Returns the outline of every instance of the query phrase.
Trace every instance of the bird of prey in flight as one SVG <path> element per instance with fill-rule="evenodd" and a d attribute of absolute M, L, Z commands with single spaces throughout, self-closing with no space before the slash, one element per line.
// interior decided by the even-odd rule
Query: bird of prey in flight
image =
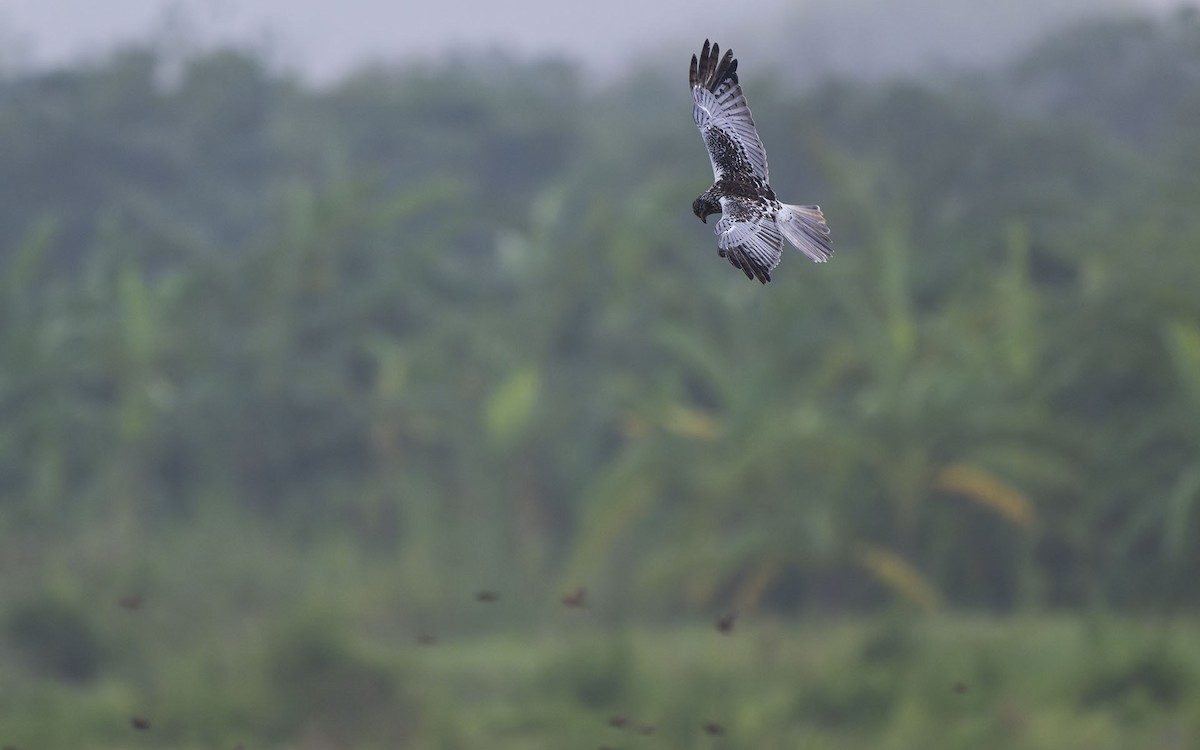
<path fill-rule="evenodd" d="M 693 201 L 692 211 L 704 223 L 709 215 L 720 213 L 721 217 L 716 226 L 718 253 L 747 276 L 765 284 L 771 279 L 770 272 L 779 264 L 785 239 L 815 262 L 825 262 L 831 255 L 829 231 L 819 207 L 792 205 L 780 202 L 769 184 L 766 155 L 738 80 L 737 61 L 728 49 L 721 58 L 719 46 L 706 40 L 699 57 L 692 56 L 689 79 L 693 100 L 693 118 L 705 142 L 716 182 Z"/>

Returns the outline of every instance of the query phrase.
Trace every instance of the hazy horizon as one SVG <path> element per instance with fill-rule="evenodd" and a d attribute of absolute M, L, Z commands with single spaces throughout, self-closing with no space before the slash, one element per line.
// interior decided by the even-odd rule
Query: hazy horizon
<path fill-rule="evenodd" d="M 853 0 L 830 6 L 813 1 L 755 0 L 730 17 L 726 4 L 717 0 L 660 0 L 652 4 L 625 2 L 566 7 L 549 0 L 526 0 L 501 6 L 476 0 L 456 0 L 422 8 L 418 19 L 404 7 L 371 0 L 347 0 L 335 13 L 328 5 L 277 0 L 130 0 L 102 7 L 58 0 L 33 4 L 16 0 L 0 0 L 0 68 L 26 70 L 53 67 L 104 54 L 127 43 L 149 40 L 183 52 L 231 44 L 253 48 L 281 67 L 312 81 L 333 80 L 363 65 L 433 60 L 460 53 L 497 50 L 519 57 L 569 59 L 603 75 L 624 70 L 629 60 L 679 53 L 707 35 L 795 71 L 888 74 L 940 63 L 963 64 L 985 62 L 1008 53 L 1052 27 L 1079 18 L 1140 9 L 1163 10 L 1196 3 L 1167 0 L 1015 0 L 1000 7 L 982 3 L 950 3 L 928 0 L 900 8 L 880 0 Z"/>

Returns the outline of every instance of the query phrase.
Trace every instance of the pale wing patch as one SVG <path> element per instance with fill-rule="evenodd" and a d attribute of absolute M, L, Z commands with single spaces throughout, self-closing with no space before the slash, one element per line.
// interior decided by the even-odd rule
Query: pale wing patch
<path fill-rule="evenodd" d="M 746 274 L 748 278 L 757 278 L 764 283 L 770 280 L 770 272 L 780 263 L 783 238 L 771 215 L 758 212 L 754 207 L 722 198 L 723 214 L 715 229 L 718 236 L 719 253 Z"/>
<path fill-rule="evenodd" d="M 830 232 L 819 206 L 802 206 L 782 204 L 776 215 L 776 225 L 785 238 L 793 245 L 799 249 L 814 262 L 824 262 L 830 258 L 833 252 L 830 243 Z"/>
<path fill-rule="evenodd" d="M 731 166 L 721 153 L 713 153 L 713 131 L 723 134 L 735 145 L 735 150 L 748 166 L 750 173 L 764 182 L 768 182 L 768 170 L 764 146 L 759 137 L 740 85 L 734 85 L 721 90 L 718 96 L 701 86 L 693 87 L 693 118 L 705 141 L 716 180 L 720 180 Z"/>

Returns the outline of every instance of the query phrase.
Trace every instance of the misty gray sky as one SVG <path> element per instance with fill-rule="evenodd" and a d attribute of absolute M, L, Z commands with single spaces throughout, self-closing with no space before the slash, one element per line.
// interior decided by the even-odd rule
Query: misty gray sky
<path fill-rule="evenodd" d="M 748 47 L 763 47 L 763 56 L 785 61 L 794 49 L 799 59 L 816 63 L 873 54 L 885 69 L 893 60 L 970 58 L 993 39 L 999 44 L 1018 44 L 1034 30 L 1098 8 L 1174 8 L 1179 0 L 857 0 L 739 0 L 732 15 L 729 0 L 605 0 L 601 2 L 572 2 L 568 0 L 183 0 L 113 0 L 104 4 L 85 0 L 0 0 L 0 64 L 40 67 L 100 54 L 123 41 L 157 36 L 200 47 L 225 40 L 248 43 L 266 51 L 275 62 L 318 79 L 329 79 L 368 61 L 392 62 L 435 57 L 457 49 L 499 48 L 524 56 L 554 55 L 577 59 L 600 71 L 615 71 L 625 55 L 642 56 L 692 49 L 707 35 L 744 53 Z"/>

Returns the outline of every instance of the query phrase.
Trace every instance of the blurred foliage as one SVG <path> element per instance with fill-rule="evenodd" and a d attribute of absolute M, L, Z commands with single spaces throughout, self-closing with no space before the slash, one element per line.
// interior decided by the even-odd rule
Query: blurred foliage
<path fill-rule="evenodd" d="M 94 678 L 100 670 L 103 659 L 101 642 L 85 612 L 65 602 L 48 598 L 17 604 L 8 611 L 4 625 L 4 638 L 33 672 L 44 672 L 67 682 L 85 682 Z"/>
<path fill-rule="evenodd" d="M 595 709 L 620 710 L 620 701 L 627 698 L 635 675 L 634 654 L 630 639 L 614 638 L 609 643 L 580 645 L 563 654 L 559 659 L 546 667 L 541 676 L 545 689 L 548 693 L 569 695 L 579 705 Z"/>
<path fill-rule="evenodd" d="M 23 685 L 6 693 L 4 740 L 16 746 L 128 747 L 133 742 L 146 747 L 423 748 L 696 747 L 752 748 L 765 746 L 909 749 L 928 748 L 1012 747 L 1117 750 L 1130 747 L 1184 747 L 1199 730 L 1200 644 L 1191 623 L 1164 640 L 1161 629 L 1123 622 L 1120 635 L 1097 640 L 1081 622 L 1052 617 L 997 620 L 935 615 L 911 626 L 902 649 L 880 656 L 881 629 L 860 619 L 744 622 L 731 637 L 692 625 L 586 633 L 443 639 L 429 646 L 388 643 L 386 648 L 328 625 L 301 624 L 274 631 L 254 659 L 243 660 L 218 678 L 195 655 L 167 651 L 157 668 L 173 678 L 155 694 L 121 688 L 113 679 L 89 686 Z M 130 715 L 147 716 L 152 729 L 135 735 L 127 723 Z M 722 728 L 718 738 L 704 730 L 711 723 Z"/>
<path fill-rule="evenodd" d="M 370 656 L 358 654 L 351 650 L 348 637 L 335 626 L 319 620 L 301 618 L 273 638 L 265 669 L 269 681 L 268 692 L 276 698 L 273 704 L 277 714 L 271 725 L 279 741 L 320 746 L 341 746 L 353 742 L 358 746 L 398 747 L 404 745 L 416 731 L 415 712 L 411 697 L 402 694 L 395 669 L 389 669 Z"/>
<path fill-rule="evenodd" d="M 1131 701 L 1141 702 L 1139 708 L 1144 711 L 1158 705 L 1175 705 L 1187 691 L 1187 682 L 1194 677 L 1171 655 L 1158 649 L 1137 655 L 1127 663 L 1099 666 L 1083 690 L 1081 696 L 1082 705 L 1090 708 L 1101 707 L 1107 704 L 1127 704 Z"/>
<path fill-rule="evenodd" d="M 441 664 L 455 675 L 421 698 L 416 678 L 363 645 L 382 639 L 506 632 L 548 622 L 561 594 L 588 586 L 591 623 L 620 626 L 729 612 L 969 608 L 1008 613 L 1068 608 L 1170 614 L 1200 603 L 1200 360 L 1200 18 L 1182 11 L 1168 20 L 1107 20 L 1060 31 L 1008 66 L 937 83 L 829 81 L 803 93 L 744 80 L 775 167 L 772 184 L 787 201 L 821 203 L 835 233 L 835 261 L 818 268 L 791 254 L 768 288 L 746 283 L 722 261 L 687 207 L 710 179 L 679 75 L 636 69 L 611 86 L 593 87 L 572 66 L 484 57 L 359 73 L 321 90 L 287 78 L 247 51 L 204 52 L 169 73 L 150 45 L 48 73 L 0 74 L 0 556 L 4 662 L 38 665 L 52 682 L 13 704 L 19 712 L 55 693 L 54 680 L 94 680 L 94 692 L 59 725 L 65 736 L 113 707 L 136 713 L 135 691 L 159 695 L 159 737 L 224 743 L 239 728 L 282 746 L 519 746 L 557 711 L 480 718 L 510 739 L 489 743 L 433 704 L 462 687 L 469 698 L 498 680 L 476 664 Z M 887 659 L 831 671 L 803 689 L 746 702 L 730 720 L 755 747 L 780 744 L 764 727 L 782 716 L 820 732 L 905 726 L 888 747 L 912 747 L 910 675 Z M 662 712 L 667 744 L 682 747 L 698 719 L 678 696 L 653 694 L 627 644 L 559 653 L 517 688 L 575 706 L 614 706 L 637 690 Z M 1081 687 L 1085 708 L 1137 701 L 1177 708 L 1195 680 L 1134 657 Z M 950 731 L 947 747 L 988 745 L 980 737 L 1036 736 L 1025 747 L 1101 746 L 1056 744 L 1030 714 L 1037 699 L 1012 697 L 979 727 Z M 191 726 L 154 665 L 178 659 L 197 672 L 173 694 L 207 702 L 215 729 Z M 131 637 L 110 603 L 144 589 L 165 602 Z M 12 731 L 21 745 L 81 745 L 78 735 L 52 742 L 27 720 Z M 319 604 L 355 623 L 344 628 L 294 615 Z M 240 693 L 207 689 L 244 673 L 247 658 L 260 672 Z M 709 702 L 712 674 L 679 675 Z M 122 654 L 124 673 L 106 678 L 100 654 Z M 1001 681 L 986 657 L 963 668 Z M 585 742 L 582 721 L 556 741 Z M 500 592 L 492 607 L 473 599 L 482 588 Z M 212 652 L 213 633 L 237 634 Z M 282 706 L 254 706 L 269 691 Z"/>

